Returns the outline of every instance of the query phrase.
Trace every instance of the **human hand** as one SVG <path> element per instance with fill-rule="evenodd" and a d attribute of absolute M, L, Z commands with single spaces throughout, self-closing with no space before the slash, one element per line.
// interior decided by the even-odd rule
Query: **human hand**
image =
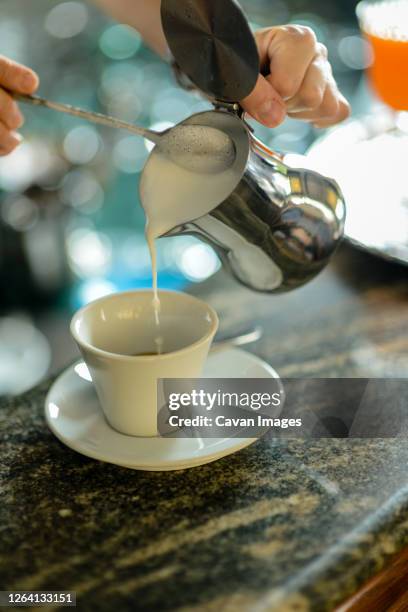
<path fill-rule="evenodd" d="M 20 144 L 22 137 L 15 131 L 22 126 L 24 119 L 15 100 L 9 92 L 16 92 L 24 94 L 31 94 L 37 89 L 39 82 L 38 76 L 30 69 L 0 55 L 0 155 L 6 155 L 10 153 Z"/>
<path fill-rule="evenodd" d="M 254 118 L 267 127 L 275 127 L 284 121 L 286 116 L 311 122 L 315 127 L 327 127 L 335 124 L 350 116 L 350 105 L 340 92 L 334 79 L 325 46 L 317 41 L 315 34 L 310 28 L 297 25 L 287 25 L 262 29 L 256 32 L 255 36 L 259 52 L 262 72 L 252 93 L 241 102 L 242 107 Z"/>

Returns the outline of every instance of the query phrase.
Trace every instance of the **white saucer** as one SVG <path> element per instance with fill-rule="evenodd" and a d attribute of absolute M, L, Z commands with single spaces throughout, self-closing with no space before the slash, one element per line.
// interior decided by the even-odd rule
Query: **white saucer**
<path fill-rule="evenodd" d="M 84 362 L 79 362 L 66 370 L 52 385 L 45 402 L 45 418 L 51 430 L 59 440 L 77 452 L 92 458 L 137 470 L 160 471 L 183 469 L 197 466 L 208 463 L 235 452 L 255 442 L 256 438 L 239 438 L 235 437 L 219 438 L 140 438 L 123 435 L 110 427 L 104 417 Z M 204 376 L 210 378 L 280 378 L 274 369 L 260 359 L 240 349 L 230 348 L 209 354 Z"/>

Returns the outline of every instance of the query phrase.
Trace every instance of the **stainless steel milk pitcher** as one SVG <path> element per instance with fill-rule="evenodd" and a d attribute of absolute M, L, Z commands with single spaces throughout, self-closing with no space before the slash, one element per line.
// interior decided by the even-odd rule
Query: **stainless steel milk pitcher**
<path fill-rule="evenodd" d="M 238 281 L 255 291 L 280 292 L 299 287 L 315 277 L 327 264 L 343 236 L 345 216 L 345 203 L 339 187 L 335 181 L 310 170 L 292 167 L 285 162 L 285 157 L 275 153 L 254 137 L 243 118 L 236 100 L 244 98 L 252 91 L 259 73 L 259 60 L 255 42 L 246 19 L 235 0 L 162 0 L 162 21 L 167 40 L 178 66 L 200 90 L 212 97 L 216 110 L 197 114 L 182 123 L 204 125 L 221 129 L 232 138 L 236 151 L 236 160 L 233 169 L 236 174 L 236 185 L 229 195 L 213 205 L 207 215 L 194 219 L 194 206 L 189 221 L 171 231 L 171 235 L 186 233 L 194 234 L 212 245 Z M 154 150 L 143 172 L 154 172 L 154 159 L 157 154 Z"/>
<path fill-rule="evenodd" d="M 310 170 L 291 167 L 285 163 L 285 159 L 269 150 L 253 136 L 238 117 L 222 110 L 196 114 L 183 123 L 205 125 L 224 130 L 233 140 L 238 155 L 234 168 L 236 172 L 236 186 L 229 196 L 216 206 L 207 214 L 173 229 L 169 235 L 193 234 L 211 244 L 237 280 L 254 291 L 279 292 L 291 290 L 304 284 L 316 276 L 326 265 L 342 238 L 345 215 L 345 204 L 336 182 Z M 154 172 L 154 151 L 144 171 Z M 190 213 L 194 215 L 193 205 Z"/>

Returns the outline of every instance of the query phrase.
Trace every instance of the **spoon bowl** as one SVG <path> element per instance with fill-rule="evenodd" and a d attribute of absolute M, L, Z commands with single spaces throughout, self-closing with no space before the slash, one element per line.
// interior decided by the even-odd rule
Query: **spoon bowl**
<path fill-rule="evenodd" d="M 233 141 L 225 132 L 209 126 L 191 125 L 178 125 L 162 133 L 158 145 L 162 153 L 184 168 L 196 172 L 206 174 L 215 174 L 224 171 L 234 163 L 236 152 Z"/>

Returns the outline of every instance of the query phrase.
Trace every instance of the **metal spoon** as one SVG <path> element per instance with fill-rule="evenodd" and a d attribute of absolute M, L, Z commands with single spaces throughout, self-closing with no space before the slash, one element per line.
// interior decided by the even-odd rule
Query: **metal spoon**
<path fill-rule="evenodd" d="M 158 132 L 120 120 L 116 118 L 65 104 L 55 102 L 39 97 L 10 92 L 16 100 L 36 106 L 40 106 L 88 120 L 92 122 L 119 129 L 123 129 L 134 134 L 141 136 L 155 143 L 163 154 L 179 165 L 190 171 L 208 174 L 221 172 L 231 166 L 235 159 L 235 146 L 229 136 L 221 130 L 211 127 L 196 125 L 179 125 L 162 132 Z"/>
<path fill-rule="evenodd" d="M 236 346 L 243 346 L 257 341 L 263 336 L 263 330 L 261 326 L 255 326 L 238 332 L 230 333 L 216 337 L 213 345 L 211 349 L 211 352 L 222 350 L 229 347 Z"/>

